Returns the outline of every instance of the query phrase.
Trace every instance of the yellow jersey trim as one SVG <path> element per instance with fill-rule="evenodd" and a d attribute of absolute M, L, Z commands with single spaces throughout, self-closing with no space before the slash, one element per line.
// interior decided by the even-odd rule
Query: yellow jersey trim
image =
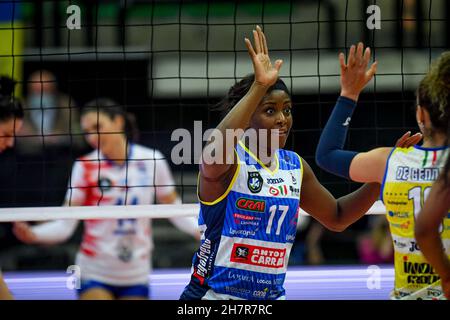
<path fill-rule="evenodd" d="M 303 184 L 303 174 L 304 174 L 302 158 L 301 157 L 298 153 L 294 152 L 297 156 L 299 158 L 300 168 L 300 179 L 301 177 L 300 182 L 301 180 L 300 188 L 302 188 Z M 302 199 L 300 198 L 301 194 L 301 191 L 300 194 L 299 199 Z"/>
<path fill-rule="evenodd" d="M 255 156 L 242 142 L 243 141 L 239 141 L 240 146 L 253 158 L 260 164 L 263 169 L 264 169 L 272 175 L 276 174 L 277 173 L 279 169 L 279 165 L 278 152 L 275 153 L 276 163 L 276 167 L 273 171 L 266 167 L 260 160 L 260 159 Z"/>
<path fill-rule="evenodd" d="M 220 197 L 213 201 L 209 202 L 201 200 L 199 194 L 199 184 L 200 172 L 199 172 L 197 180 L 197 197 L 200 202 L 205 205 L 214 205 L 218 203 L 224 199 L 229 193 L 234 185 L 235 182 L 239 174 L 241 165 L 240 163 L 240 159 L 238 153 L 234 149 L 237 158 L 238 164 L 237 168 L 231 181 L 226 191 Z"/>

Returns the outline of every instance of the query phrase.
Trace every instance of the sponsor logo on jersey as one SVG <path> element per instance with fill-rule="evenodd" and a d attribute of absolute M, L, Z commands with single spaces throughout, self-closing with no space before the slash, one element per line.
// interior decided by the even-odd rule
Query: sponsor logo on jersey
<path fill-rule="evenodd" d="M 346 127 L 349 126 L 349 125 L 351 121 L 351 117 L 347 117 L 346 119 L 342 124 L 342 126 Z"/>
<path fill-rule="evenodd" d="M 421 251 L 420 250 L 418 246 L 417 242 L 413 241 L 410 241 L 410 245 L 409 250 L 411 252 Z"/>
<path fill-rule="evenodd" d="M 228 279 L 235 280 L 237 280 L 245 282 L 255 282 L 254 280 L 254 276 L 250 274 L 240 274 L 235 272 L 229 271 L 228 274 Z"/>
<path fill-rule="evenodd" d="M 265 298 L 267 295 L 269 290 L 270 289 L 266 288 L 263 290 L 257 290 L 253 291 L 253 297 L 260 298 Z"/>
<path fill-rule="evenodd" d="M 428 288 L 427 291 L 427 296 L 432 297 L 438 297 L 442 295 L 444 293 L 440 290 L 431 288 Z"/>
<path fill-rule="evenodd" d="M 256 221 L 261 221 L 261 217 L 259 217 L 247 215 L 236 213 L 233 214 L 233 215 L 235 219 L 236 220 Z"/>
<path fill-rule="evenodd" d="M 389 211 L 388 214 L 390 217 L 404 218 L 408 218 L 409 217 L 409 213 L 407 212 L 399 212 Z"/>
<path fill-rule="evenodd" d="M 250 237 L 254 237 L 256 234 L 256 232 L 251 230 L 237 230 L 230 228 L 229 231 L 230 235 L 233 236 Z"/>
<path fill-rule="evenodd" d="M 284 181 L 284 179 L 280 178 L 267 178 L 266 180 L 268 185 L 269 184 L 276 184 L 283 183 Z"/>
<path fill-rule="evenodd" d="M 292 241 L 294 241 L 296 236 L 294 235 L 296 234 L 289 234 L 287 235 L 286 236 L 286 241 L 294 242 Z"/>
<path fill-rule="evenodd" d="M 297 180 L 294 175 L 290 170 L 289 172 L 291 177 L 292 183 L 292 184 L 296 185 L 297 184 Z"/>
<path fill-rule="evenodd" d="M 137 166 L 138 170 L 142 173 L 145 173 L 146 171 L 146 166 L 144 161 L 139 161 L 137 162 Z"/>
<path fill-rule="evenodd" d="M 440 279 L 438 275 L 435 272 L 432 266 L 428 263 L 419 263 L 409 262 L 406 255 L 403 262 L 403 270 L 407 275 L 407 284 L 432 284 Z"/>
<path fill-rule="evenodd" d="M 236 259 L 242 259 L 246 260 L 248 256 L 249 252 L 249 248 L 247 247 L 239 247 L 239 246 L 235 248 L 235 255 Z"/>
<path fill-rule="evenodd" d="M 211 242 L 209 239 L 205 239 L 201 245 L 197 253 L 198 261 L 194 269 L 194 271 L 193 276 L 197 278 L 200 282 L 201 285 L 203 285 L 205 279 L 208 275 L 209 272 L 211 268 L 210 256 L 211 254 Z"/>
<path fill-rule="evenodd" d="M 251 294 L 251 290 L 243 288 L 239 288 L 227 286 L 225 286 L 225 291 L 227 291 L 229 293 L 236 295 L 249 295 Z"/>
<path fill-rule="evenodd" d="M 296 213 L 290 221 L 289 224 L 292 226 L 297 226 L 300 212 L 300 207 L 297 207 L 297 209 Z"/>
<path fill-rule="evenodd" d="M 122 236 L 129 235 L 135 235 L 137 232 L 136 227 L 137 229 L 136 223 L 137 225 L 137 219 L 133 218 L 126 218 L 124 219 L 118 219 L 117 222 L 117 227 L 114 231 L 115 236 L 116 235 Z"/>
<path fill-rule="evenodd" d="M 286 155 L 282 158 L 279 158 L 279 161 L 284 163 L 288 168 L 291 167 L 295 167 L 296 165 L 288 155 Z"/>
<path fill-rule="evenodd" d="M 248 225 L 259 226 L 259 221 L 261 221 L 261 217 L 256 217 L 248 215 L 238 214 L 239 213 L 234 213 L 233 215 L 235 224 L 244 225 Z"/>
<path fill-rule="evenodd" d="M 395 206 L 396 205 L 408 205 L 408 202 L 406 201 L 397 201 L 387 200 L 387 204 Z"/>
<path fill-rule="evenodd" d="M 285 261 L 286 249 L 280 249 L 257 246 L 238 244 L 234 244 L 232 251 L 233 253 L 230 259 L 231 262 L 235 262 L 264 267 L 273 268 L 283 268 Z"/>
<path fill-rule="evenodd" d="M 297 197 L 301 196 L 300 195 L 300 188 L 294 188 L 293 186 L 289 186 L 289 190 L 291 191 L 291 195 Z"/>
<path fill-rule="evenodd" d="M 269 279 L 259 279 L 261 278 L 257 279 L 256 283 L 259 284 L 268 285 L 272 285 L 272 281 Z"/>
<path fill-rule="evenodd" d="M 408 275 L 407 279 L 407 283 L 410 284 L 425 284 L 429 285 L 434 283 L 440 279 L 441 278 L 437 275 Z"/>
<path fill-rule="evenodd" d="M 274 196 L 278 196 L 281 195 L 286 196 L 288 193 L 287 186 L 285 185 L 279 185 L 281 186 L 273 187 L 275 186 L 270 186 L 269 191 L 270 194 Z"/>
<path fill-rule="evenodd" d="M 399 166 L 396 171 L 396 180 L 405 181 L 411 180 L 412 181 L 434 181 L 438 179 L 439 173 L 439 168 L 417 168 L 413 167 Z"/>
<path fill-rule="evenodd" d="M 112 188 L 113 184 L 111 180 L 112 179 L 101 177 L 98 180 L 98 186 L 104 193 L 104 191 L 108 191 Z"/>
<path fill-rule="evenodd" d="M 258 193 L 261 191 L 263 184 L 263 180 L 259 172 L 248 172 L 248 176 L 247 185 L 249 189 L 252 193 Z"/>
<path fill-rule="evenodd" d="M 235 204 L 236 208 L 253 212 L 265 212 L 266 201 L 262 200 L 251 199 L 247 198 L 241 197 L 237 199 Z"/>
<path fill-rule="evenodd" d="M 395 246 L 398 248 L 402 249 L 407 247 L 409 245 L 405 242 L 403 242 L 399 240 L 395 239 L 394 238 L 394 242 L 393 240 Z"/>
<path fill-rule="evenodd" d="M 128 237 L 122 237 L 119 241 L 119 242 L 116 248 L 118 259 L 126 263 L 131 261 L 133 257 L 133 246 L 131 242 Z"/>
<path fill-rule="evenodd" d="M 394 293 L 395 298 L 397 298 L 397 299 L 405 297 L 410 295 L 410 293 L 408 292 L 403 291 L 399 290 L 395 290 Z"/>
<path fill-rule="evenodd" d="M 393 227 L 401 229 L 408 229 L 411 223 L 409 220 L 405 222 L 400 224 L 401 223 L 394 223 L 390 222 L 391 227 Z"/>

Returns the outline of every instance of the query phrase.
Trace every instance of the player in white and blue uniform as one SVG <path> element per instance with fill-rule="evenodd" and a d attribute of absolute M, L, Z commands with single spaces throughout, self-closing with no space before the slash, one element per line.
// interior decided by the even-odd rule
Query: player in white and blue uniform
<path fill-rule="evenodd" d="M 129 142 L 124 133 L 131 128 L 131 124 L 126 124 L 127 120 L 123 109 L 108 99 L 99 99 L 93 105 L 83 109 L 81 123 L 88 142 L 95 150 L 75 161 L 64 205 L 71 206 L 136 205 L 160 203 L 165 204 L 178 202 L 173 178 L 167 161 L 159 151 Z M 78 293 L 81 299 L 146 299 L 149 295 L 148 277 L 151 267 L 150 263 L 153 246 L 150 218 L 139 218 L 137 219 L 101 219 L 85 220 L 83 239 L 75 261 L 81 272 L 81 281 Z M 31 227 L 24 223 L 16 223 L 14 230 L 18 238 L 29 243 L 55 244 L 67 240 L 75 230 L 79 220 L 57 220 Z M 199 238 L 198 225 L 194 218 L 172 218 L 171 221 L 180 229 Z"/>
<path fill-rule="evenodd" d="M 299 206 L 331 230 L 341 231 L 362 216 L 378 198 L 379 184 L 368 184 L 351 194 L 336 200 L 317 180 L 309 165 L 298 154 L 283 149 L 292 125 L 292 102 L 286 85 L 278 77 L 282 61 L 278 59 L 272 67 L 268 53 L 267 44 L 261 28 L 253 31 L 255 41 L 254 46 L 246 39 L 247 47 L 253 63 L 254 75 L 247 76 L 231 88 L 219 108 L 228 113 L 213 133 L 214 137 L 204 148 L 198 183 L 198 194 L 201 204 L 199 223 L 202 234 L 202 240 L 199 250 L 194 254 L 191 280 L 182 293 L 181 299 L 285 299 L 284 283 L 290 252 L 295 236 Z M 215 150 L 214 156 L 216 161 L 206 161 L 211 150 Z M 236 133 L 236 139 L 226 133 L 230 129 Z M 218 139 L 219 134 L 226 139 Z"/>

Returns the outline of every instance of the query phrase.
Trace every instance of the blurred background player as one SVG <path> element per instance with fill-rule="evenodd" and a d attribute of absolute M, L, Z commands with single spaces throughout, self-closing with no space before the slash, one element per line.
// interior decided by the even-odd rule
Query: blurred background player
<path fill-rule="evenodd" d="M 370 58 L 370 50 L 359 43 L 357 47 L 352 46 L 346 64 L 343 52 L 339 57 L 341 68 L 341 94 L 331 115 L 322 133 L 317 150 L 316 159 L 320 167 L 330 172 L 357 182 L 377 182 L 382 184 L 381 197 L 386 207 L 394 248 L 395 285 L 391 298 L 396 299 L 408 299 L 416 296 L 420 290 L 420 299 L 432 299 L 442 293 L 438 277 L 419 249 L 414 234 L 415 219 L 433 183 L 438 177 L 448 155 L 448 148 L 446 144 L 446 134 L 449 128 L 448 117 L 450 110 L 450 105 L 445 103 L 446 95 L 439 96 L 437 101 L 431 101 L 430 94 L 433 90 L 443 91 L 448 89 L 447 79 L 450 75 L 450 56 L 448 52 L 441 55 L 433 67 L 420 83 L 417 93 L 416 119 L 423 136 L 423 145 L 406 148 L 377 148 L 367 152 L 357 153 L 343 150 L 348 127 L 360 93 L 373 76 L 372 70 L 366 71 Z M 449 251 L 450 231 L 440 234 Z M 450 222 L 448 218 L 443 221 L 447 227 Z M 445 105 L 445 110 L 440 110 L 440 105 Z M 427 286 L 430 290 L 422 291 Z"/>
<path fill-rule="evenodd" d="M 155 201 L 160 204 L 171 204 L 180 203 L 174 185 L 174 181 L 168 164 L 161 152 L 131 142 L 136 129 L 129 115 L 113 101 L 108 99 L 97 99 L 88 104 L 82 111 L 81 126 L 86 135 L 86 140 L 95 150 L 75 162 L 65 200 L 64 206 L 131 205 L 153 204 Z M 148 278 L 151 267 L 150 262 L 153 245 L 150 219 L 146 218 L 130 219 L 85 220 L 83 240 L 75 262 L 81 269 L 81 287 L 78 291 L 80 299 L 145 299 L 149 297 Z M 75 231 L 78 220 L 58 220 L 31 227 L 27 223 L 19 222 L 15 224 L 14 231 L 18 238 L 27 243 L 36 243 L 53 244 L 67 240 Z M 199 233 L 196 220 L 192 218 L 171 218 L 172 222 L 180 229 L 199 239 Z"/>
<path fill-rule="evenodd" d="M 377 264 L 387 264 L 393 263 L 393 259 L 394 253 L 392 245 L 392 240 L 389 229 L 389 224 L 384 216 L 380 215 L 369 216 L 369 230 L 360 235 L 357 242 L 358 246 L 358 252 L 361 263 L 370 265 Z"/>
<path fill-rule="evenodd" d="M 6 77 L 0 77 L 0 153 L 4 152 L 5 150 L 14 146 L 16 132 L 19 131 L 23 124 L 24 113 L 20 101 L 13 96 L 15 82 L 11 79 Z M 0 270 L 0 300 L 7 299 L 13 299 L 4 281 Z"/>
<path fill-rule="evenodd" d="M 19 134 L 24 137 L 19 138 L 18 149 L 21 153 L 32 154 L 54 152 L 59 152 L 65 147 L 70 147 L 76 150 L 85 145 L 81 134 L 79 110 L 73 98 L 61 92 L 58 87 L 58 83 L 54 74 L 47 70 L 35 70 L 29 77 L 27 83 L 27 94 L 25 102 L 25 114 L 23 127 Z"/>

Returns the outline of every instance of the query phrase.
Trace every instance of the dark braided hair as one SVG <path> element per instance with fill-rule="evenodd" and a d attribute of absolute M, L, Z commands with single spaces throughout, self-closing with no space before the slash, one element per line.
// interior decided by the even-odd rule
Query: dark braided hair
<path fill-rule="evenodd" d="M 227 94 L 218 104 L 214 105 L 211 109 L 213 111 L 220 111 L 222 116 L 225 117 L 232 108 L 246 95 L 253 83 L 255 79 L 255 74 L 248 74 L 238 82 L 232 86 L 229 90 Z M 273 90 L 281 88 L 285 91 L 290 95 L 290 94 L 284 82 L 279 77 L 277 82 L 273 85 L 267 90 L 268 93 Z"/>
<path fill-rule="evenodd" d="M 420 87 L 423 87 L 424 92 L 428 92 L 428 100 L 429 108 L 426 109 L 430 112 L 431 121 L 434 127 L 447 135 L 446 144 L 450 146 L 450 52 L 444 52 L 432 65 L 430 70 L 419 86 L 419 98 L 420 96 Z M 444 177 L 446 187 L 450 186 L 450 158 L 449 156 L 444 168 Z"/>
<path fill-rule="evenodd" d="M 97 98 L 90 101 L 82 108 L 81 115 L 82 116 L 90 112 L 100 112 L 108 116 L 112 120 L 117 116 L 123 117 L 125 121 L 125 127 L 124 129 L 127 139 L 133 142 L 137 142 L 139 138 L 139 131 L 138 131 L 136 119 L 134 115 L 125 111 L 124 108 L 113 100 L 108 98 Z"/>

